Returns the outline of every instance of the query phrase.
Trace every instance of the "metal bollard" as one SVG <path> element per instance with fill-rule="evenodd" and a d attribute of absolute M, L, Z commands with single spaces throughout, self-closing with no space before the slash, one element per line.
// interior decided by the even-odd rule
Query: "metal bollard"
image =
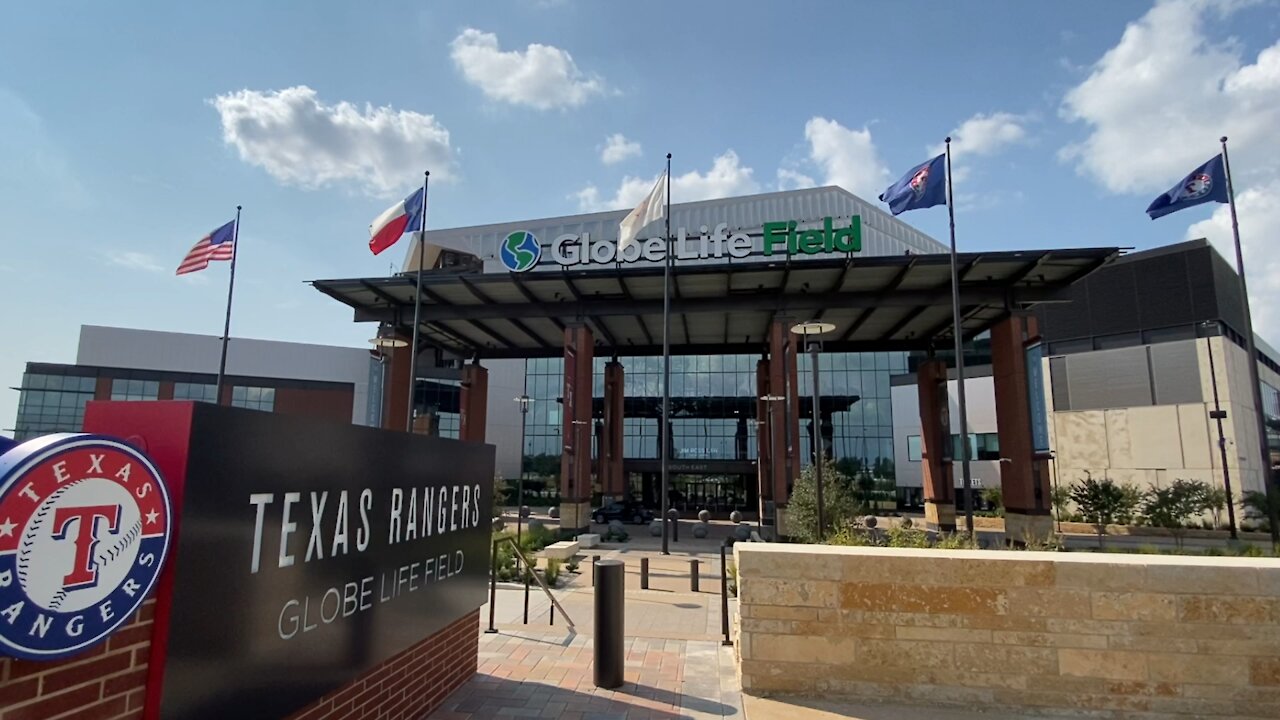
<path fill-rule="evenodd" d="M 672 529 L 672 542 L 679 542 L 679 512 L 674 508 L 668 509 L 668 516 Z"/>
<path fill-rule="evenodd" d="M 621 686 L 624 682 L 625 655 L 624 636 L 625 564 L 618 560 L 603 560 L 596 565 L 598 573 L 594 604 L 595 637 L 594 642 L 594 682 L 597 687 L 609 689 Z"/>
<path fill-rule="evenodd" d="M 728 575 L 726 557 L 726 550 L 735 543 L 732 537 L 724 540 L 720 548 L 721 568 L 721 622 L 724 639 L 721 645 L 728 646 L 733 645 L 730 635 L 728 608 Z"/>
<path fill-rule="evenodd" d="M 690 576 L 691 592 L 695 593 L 699 592 L 699 560 L 695 559 L 690 559 Z"/>
<path fill-rule="evenodd" d="M 601 555 L 592 555 L 592 584 L 595 588 L 597 581 L 597 570 L 596 566 L 601 560 Z"/>
<path fill-rule="evenodd" d="M 641 558 L 640 573 L 640 577 L 641 589 L 649 589 L 649 558 Z"/>

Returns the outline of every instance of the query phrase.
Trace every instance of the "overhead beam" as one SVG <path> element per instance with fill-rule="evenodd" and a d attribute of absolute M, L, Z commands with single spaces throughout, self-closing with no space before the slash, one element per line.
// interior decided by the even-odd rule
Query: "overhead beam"
<path fill-rule="evenodd" d="M 528 287 L 523 283 L 519 277 L 513 274 L 511 280 L 519 292 L 525 297 L 528 302 L 539 306 L 543 305 L 543 301 L 536 297 Z M 562 332 L 566 329 L 566 325 L 554 315 L 546 315 L 545 317 L 553 322 L 554 325 Z"/>
<path fill-rule="evenodd" d="M 881 340 L 892 340 L 895 335 L 904 329 L 921 315 L 933 306 L 928 305 L 921 305 L 909 311 L 896 323 L 882 335 Z"/>
<path fill-rule="evenodd" d="M 856 332 L 872 315 L 876 309 L 876 305 L 864 309 L 860 314 L 841 336 L 840 341 L 848 341 Z"/>
<path fill-rule="evenodd" d="M 916 307 L 922 305 L 950 305 L 950 289 L 924 291 L 910 290 L 883 295 L 878 291 L 860 291 L 812 294 L 783 297 L 774 293 L 726 297 L 671 298 L 672 313 L 704 313 L 766 311 L 789 312 L 814 311 L 827 307 L 856 308 L 881 307 Z M 423 317 L 433 320 L 540 318 L 579 317 L 597 316 L 602 317 L 639 314 L 658 315 L 662 313 L 662 300 L 608 298 L 546 304 L 534 301 L 527 303 L 501 303 L 490 305 L 432 305 L 422 308 Z M 970 303 L 1005 305 L 1009 290 L 998 284 L 976 283 L 964 288 L 962 299 Z M 1055 300 L 1056 291 L 1044 288 L 1024 288 L 1013 293 L 1013 301 L 1024 304 Z M 369 308 L 357 310 L 356 321 L 387 320 L 393 314 L 389 309 Z"/>
<path fill-rule="evenodd" d="M 595 334 L 601 336 L 614 350 L 619 347 L 615 337 L 601 319 L 594 314 L 582 313 L 575 317 L 584 317 L 591 325 Z M 574 284 L 572 277 L 562 276 L 562 280 L 568 288 L 576 302 L 580 305 L 589 303 Z"/>
<path fill-rule="evenodd" d="M 544 347 L 551 347 L 549 343 L 531 329 L 518 318 L 508 318 L 508 321 L 515 327 L 535 342 Z M 471 294 L 482 302 L 488 304 L 494 304 L 493 299 L 478 288 L 464 276 L 459 275 L 459 280 L 468 290 Z"/>
<path fill-rule="evenodd" d="M 628 287 L 625 281 L 625 277 L 620 268 L 615 269 L 615 278 L 617 281 L 624 298 L 630 301 L 634 300 L 633 296 Z M 648 344 L 653 344 L 653 338 L 647 325 L 642 315 L 637 314 L 635 317 Z"/>

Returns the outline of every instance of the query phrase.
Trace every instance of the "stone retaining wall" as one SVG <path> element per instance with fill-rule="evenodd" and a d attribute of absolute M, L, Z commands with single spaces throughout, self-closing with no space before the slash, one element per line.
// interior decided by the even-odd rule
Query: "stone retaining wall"
<path fill-rule="evenodd" d="M 1148 718 L 1223 716 L 1280 719 L 1280 561 L 1269 559 L 1106 554 L 927 550 L 742 543 L 734 547 L 739 577 L 738 655 L 743 690 L 752 694 L 849 695 L 869 700 L 1056 712 L 1102 711 L 1097 715 Z"/>

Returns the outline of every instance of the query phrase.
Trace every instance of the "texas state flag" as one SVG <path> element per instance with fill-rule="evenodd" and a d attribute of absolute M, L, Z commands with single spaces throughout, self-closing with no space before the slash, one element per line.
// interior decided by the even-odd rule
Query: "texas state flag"
<path fill-rule="evenodd" d="M 369 247 L 372 253 L 376 255 L 395 244 L 405 232 L 418 231 L 422 226 L 422 216 L 424 205 L 425 188 L 420 188 L 410 196 L 388 208 L 371 223 Z"/>

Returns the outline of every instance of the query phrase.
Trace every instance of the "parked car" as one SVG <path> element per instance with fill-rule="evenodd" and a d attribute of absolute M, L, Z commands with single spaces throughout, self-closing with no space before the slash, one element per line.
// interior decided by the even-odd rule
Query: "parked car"
<path fill-rule="evenodd" d="M 594 511 L 592 516 L 595 523 L 604 524 L 612 520 L 617 520 L 639 524 L 644 524 L 652 521 L 655 516 L 652 511 L 634 502 L 623 502 L 613 501 Z"/>

